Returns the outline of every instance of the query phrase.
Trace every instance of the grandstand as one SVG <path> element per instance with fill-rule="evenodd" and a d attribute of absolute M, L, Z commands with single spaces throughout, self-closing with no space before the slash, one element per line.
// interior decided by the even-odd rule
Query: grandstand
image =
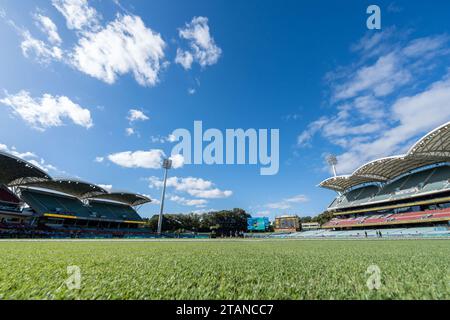
<path fill-rule="evenodd" d="M 149 232 L 142 228 L 145 223 L 134 208 L 152 200 L 139 194 L 127 192 L 110 192 L 101 187 L 91 183 L 75 179 L 58 179 L 50 177 L 47 173 L 38 167 L 24 160 L 0 151 L 0 237 L 5 233 L 18 235 L 35 234 L 46 234 L 70 232 L 82 233 L 86 231 L 107 234 L 130 232 Z"/>
<path fill-rule="evenodd" d="M 426 135 L 414 144 L 406 154 L 378 159 L 363 165 L 350 175 L 332 177 L 320 183 L 321 187 L 336 191 L 338 195 L 328 207 L 326 211 L 333 214 L 333 219 L 322 226 L 322 236 L 328 235 L 330 230 L 351 234 L 361 232 L 367 233 L 374 229 L 405 233 L 409 234 L 408 228 L 412 228 L 412 235 L 421 233 L 418 228 L 428 228 L 433 233 L 436 227 L 441 233 L 443 228 L 448 230 L 450 218 L 450 122 L 437 128 Z"/>
<path fill-rule="evenodd" d="M 319 239 L 351 239 L 366 238 L 370 239 L 375 238 L 379 238 L 380 236 L 377 232 L 381 232 L 381 237 L 384 238 L 435 238 L 450 237 L 450 230 L 444 226 L 438 226 L 434 227 L 416 227 L 394 228 L 385 228 L 380 230 L 376 229 L 358 229 L 342 230 L 320 229 L 322 230 L 305 231 L 293 233 L 277 234 L 265 235 L 266 237 L 273 238 L 280 238 Z"/>

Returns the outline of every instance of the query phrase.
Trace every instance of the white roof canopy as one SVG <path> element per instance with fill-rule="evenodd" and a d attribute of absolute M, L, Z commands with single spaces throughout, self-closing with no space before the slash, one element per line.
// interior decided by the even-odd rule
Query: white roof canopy
<path fill-rule="evenodd" d="M 369 183 L 376 182 L 373 178 L 369 178 L 351 175 L 342 176 L 332 177 L 327 179 L 320 183 L 320 186 L 324 188 L 330 189 L 335 191 L 342 192 L 355 186 L 360 185 L 365 183 Z"/>
<path fill-rule="evenodd" d="M 404 155 L 395 156 L 378 159 L 365 164 L 356 170 L 350 175 L 334 177 L 327 179 L 320 183 L 320 186 L 334 191 L 343 192 L 353 187 L 366 183 L 385 182 L 419 168 L 431 165 L 450 161 L 450 121 L 432 131 L 416 142 L 412 148 Z"/>
<path fill-rule="evenodd" d="M 109 193 L 105 189 L 101 187 L 91 183 L 82 181 L 75 179 L 55 179 L 53 180 L 42 181 L 25 183 L 22 185 L 26 186 L 42 188 L 56 191 L 68 194 L 77 197 L 81 199 L 101 194 Z"/>
<path fill-rule="evenodd" d="M 118 202 L 126 204 L 132 206 L 136 206 L 151 202 L 151 199 L 145 196 L 139 194 L 124 192 L 112 192 L 110 193 L 100 194 L 90 197 L 90 199 L 97 200 L 97 199 L 102 200 L 109 200 Z"/>
<path fill-rule="evenodd" d="M 445 158 L 447 161 L 450 157 L 450 122 L 449 122 L 435 129 L 426 135 L 416 143 L 413 146 L 408 152 L 409 155 L 429 157 L 436 157 Z"/>

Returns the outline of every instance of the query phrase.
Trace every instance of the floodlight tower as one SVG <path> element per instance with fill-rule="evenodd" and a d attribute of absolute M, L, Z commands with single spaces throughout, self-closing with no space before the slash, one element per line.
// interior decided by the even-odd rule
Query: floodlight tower
<path fill-rule="evenodd" d="M 333 154 L 329 154 L 326 158 L 327 163 L 331 166 L 335 177 L 337 176 L 336 168 L 337 162 L 338 164 L 337 157 Z"/>
<path fill-rule="evenodd" d="M 166 186 L 167 178 L 168 174 L 168 170 L 172 168 L 172 160 L 170 159 L 164 159 L 162 167 L 165 170 L 164 177 L 163 189 L 161 199 L 160 212 L 158 222 L 158 231 L 157 229 L 158 234 L 162 234 L 162 225 L 163 215 L 164 205 Z"/>

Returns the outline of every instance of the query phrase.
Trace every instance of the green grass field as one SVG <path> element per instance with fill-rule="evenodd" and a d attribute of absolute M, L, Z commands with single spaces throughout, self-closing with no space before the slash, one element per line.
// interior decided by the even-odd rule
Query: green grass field
<path fill-rule="evenodd" d="M 111 241 L 105 242 L 0 242 L 0 299 L 6 299 L 450 299 L 450 242 L 445 240 L 399 241 L 298 241 L 287 240 L 257 241 L 211 240 L 207 241 L 182 241 L 140 242 Z M 69 265 L 78 265 L 81 269 L 81 289 L 69 290 L 64 283 Z M 366 274 L 367 266 L 377 264 L 381 271 L 381 286 L 379 290 L 368 290 L 366 283 L 371 274 Z"/>

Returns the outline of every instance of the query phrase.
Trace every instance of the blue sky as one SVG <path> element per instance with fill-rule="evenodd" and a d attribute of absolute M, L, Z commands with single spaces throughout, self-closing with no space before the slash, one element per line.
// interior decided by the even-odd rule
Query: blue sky
<path fill-rule="evenodd" d="M 22 1 L 0 0 L 0 37 L 2 44 L 0 55 L 0 149 L 14 153 L 45 168 L 54 176 L 73 176 L 121 190 L 131 190 L 159 199 L 162 172 L 158 167 L 163 153 L 169 154 L 173 145 L 168 137 L 175 128 L 192 129 L 194 120 L 202 120 L 204 128 L 280 129 L 280 169 L 277 175 L 261 176 L 257 165 L 185 165 L 170 172 L 167 208 L 168 212 L 186 212 L 241 207 L 253 214 L 273 216 L 283 214 L 315 215 L 323 211 L 336 194 L 315 187 L 331 174 L 323 159 L 327 153 L 338 155 L 338 174 L 350 173 L 364 162 L 385 156 L 403 153 L 417 139 L 435 127 L 450 120 L 450 25 L 448 18 L 450 3 L 443 1 L 376 1 L 381 10 L 382 30 L 368 30 L 366 9 L 372 2 L 358 1 L 315 1 L 287 1 L 282 4 L 274 1 L 154 1 L 64 0 Z M 144 217 L 158 213 L 158 201 L 139 210 Z"/>

